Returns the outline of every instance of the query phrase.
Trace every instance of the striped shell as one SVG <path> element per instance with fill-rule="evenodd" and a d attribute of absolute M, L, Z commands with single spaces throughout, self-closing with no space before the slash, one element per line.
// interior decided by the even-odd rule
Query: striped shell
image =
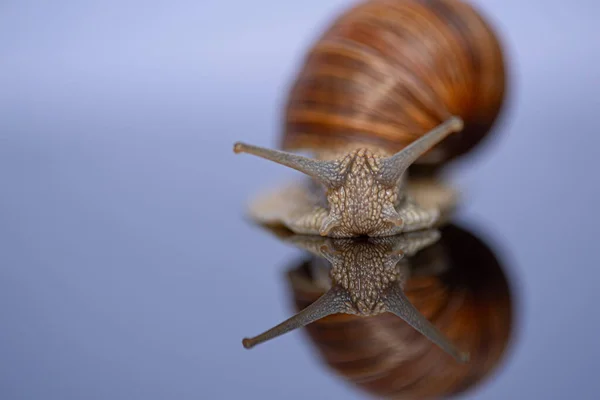
<path fill-rule="evenodd" d="M 438 165 L 468 152 L 490 131 L 500 111 L 505 92 L 505 69 L 502 51 L 496 36 L 488 24 L 471 6 L 456 0 L 370 0 L 353 7 L 336 19 L 310 50 L 293 84 L 287 101 L 282 149 L 289 150 L 334 149 L 351 142 L 376 144 L 395 153 L 452 115 L 459 115 L 465 122 L 465 130 L 449 137 L 422 157 L 417 163 Z"/>
<path fill-rule="evenodd" d="M 389 314 L 367 317 L 339 314 L 326 317 L 307 326 L 308 337 L 327 366 L 361 390 L 377 397 L 392 398 L 440 398 L 464 392 L 479 384 L 497 368 L 505 353 L 512 332 L 513 304 L 509 284 L 498 259 L 485 244 L 468 232 L 454 225 L 449 225 L 442 229 L 442 238 L 437 244 L 423 250 L 411 260 L 412 268 L 427 268 L 433 271 L 448 268 L 443 272 L 412 277 L 406 282 L 405 291 L 411 302 L 450 339 L 461 348 L 471 353 L 471 361 L 465 365 L 458 363 L 396 316 Z M 290 271 L 288 275 L 296 310 L 303 309 L 323 293 L 311 281 L 309 261 Z"/>

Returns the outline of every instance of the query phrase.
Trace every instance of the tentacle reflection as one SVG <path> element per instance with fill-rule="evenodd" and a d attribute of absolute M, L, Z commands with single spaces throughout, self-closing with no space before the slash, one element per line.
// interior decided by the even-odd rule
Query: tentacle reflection
<path fill-rule="evenodd" d="M 397 261 L 403 274 L 402 288 L 406 297 L 426 320 L 431 322 L 449 343 L 470 354 L 470 361 L 466 364 L 457 362 L 442 349 L 401 319 L 391 313 L 381 313 L 365 316 L 359 313 L 330 315 L 306 326 L 308 337 L 322 360 L 329 368 L 365 392 L 377 397 L 418 399 L 448 397 L 465 391 L 480 383 L 496 369 L 505 354 L 512 332 L 513 304 L 508 281 L 499 260 L 488 246 L 468 231 L 456 225 L 448 225 L 440 230 L 441 236 L 436 242 L 415 251 L 412 257 L 404 257 Z M 288 271 L 288 282 L 294 306 L 300 312 L 337 284 L 335 276 L 336 261 L 315 251 L 314 238 L 306 245 L 305 237 L 288 236 L 285 240 L 306 248 L 312 253 Z M 369 241 L 345 241 L 356 253 L 369 254 L 364 249 L 375 245 Z M 374 266 L 370 268 L 386 269 L 383 265 Z M 339 243 L 333 247 L 339 252 Z"/>

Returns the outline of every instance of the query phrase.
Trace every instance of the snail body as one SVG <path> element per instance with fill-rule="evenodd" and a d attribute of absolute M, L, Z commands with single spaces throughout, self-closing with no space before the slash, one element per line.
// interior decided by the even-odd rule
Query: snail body
<path fill-rule="evenodd" d="M 442 196 L 443 200 L 423 203 L 411 184 L 409 168 L 418 166 L 439 167 L 471 150 L 491 129 L 499 113 L 504 97 L 504 62 L 498 39 L 484 20 L 471 6 L 456 0 L 368 0 L 353 7 L 336 19 L 310 50 L 290 90 L 285 113 L 284 133 L 278 151 L 237 142 L 233 148 L 236 153 L 249 153 L 298 170 L 312 178 L 305 182 L 296 182 L 260 197 L 250 207 L 251 218 L 263 224 L 281 224 L 296 233 L 334 237 L 387 236 L 433 227 L 453 204 L 453 196 Z M 293 152 L 306 151 L 312 153 L 310 158 Z"/>

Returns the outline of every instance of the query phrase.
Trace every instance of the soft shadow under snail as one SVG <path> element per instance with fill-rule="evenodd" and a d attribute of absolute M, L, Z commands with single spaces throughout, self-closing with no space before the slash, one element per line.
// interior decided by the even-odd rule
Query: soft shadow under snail
<path fill-rule="evenodd" d="M 336 19 L 309 51 L 288 96 L 281 150 L 273 150 L 241 143 L 235 143 L 234 152 L 252 154 L 298 170 L 312 178 L 304 182 L 295 182 L 259 197 L 250 207 L 250 216 L 257 222 L 267 224 L 279 223 L 296 233 L 335 237 L 388 236 L 437 226 L 457 202 L 457 193 L 440 182 L 421 181 L 408 175 L 418 168 L 437 169 L 474 148 L 492 129 L 503 103 L 505 86 L 505 66 L 499 41 L 489 25 L 473 7 L 458 0 L 369 0 L 351 8 Z M 310 151 L 315 158 L 308 158 L 288 151 Z"/>

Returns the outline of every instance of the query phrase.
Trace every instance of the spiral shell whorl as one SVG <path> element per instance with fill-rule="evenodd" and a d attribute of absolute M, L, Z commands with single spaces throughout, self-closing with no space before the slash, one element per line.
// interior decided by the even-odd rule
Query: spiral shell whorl
<path fill-rule="evenodd" d="M 421 158 L 419 162 L 439 164 L 466 153 L 488 133 L 498 115 L 504 98 L 505 76 L 503 55 L 498 40 L 488 25 L 471 6 L 455 0 L 370 0 L 352 8 L 338 18 L 321 37 L 309 52 L 289 94 L 285 116 L 285 131 L 282 146 L 286 150 L 316 149 L 327 150 L 345 146 L 348 142 L 374 144 L 396 152 L 452 115 L 459 115 L 465 122 L 465 130 L 449 137 Z"/>

